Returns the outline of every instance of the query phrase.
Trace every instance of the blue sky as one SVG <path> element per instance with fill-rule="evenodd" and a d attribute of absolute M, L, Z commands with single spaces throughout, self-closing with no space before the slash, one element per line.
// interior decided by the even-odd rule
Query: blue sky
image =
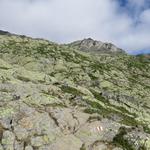
<path fill-rule="evenodd" d="M 20 34 L 24 34 L 29 36 L 36 37 L 45 38 L 49 40 L 61 43 L 66 43 L 85 38 L 91 37 L 91 38 L 105 42 L 111 42 L 119 47 L 124 49 L 128 52 L 132 54 L 145 53 L 150 53 L 150 0 L 12 0 L 0 0 L 0 29 L 9 31 L 15 33 Z"/>
<path fill-rule="evenodd" d="M 126 6 L 126 5 L 128 1 L 126 0 L 118 0 L 120 4 L 122 7 Z"/>

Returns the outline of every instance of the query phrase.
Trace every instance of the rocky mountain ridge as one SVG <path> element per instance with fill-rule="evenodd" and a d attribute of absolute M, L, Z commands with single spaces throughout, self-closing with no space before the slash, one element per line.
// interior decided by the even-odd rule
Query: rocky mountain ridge
<path fill-rule="evenodd" d="M 119 53 L 125 53 L 125 51 L 121 49 L 110 43 L 102 43 L 104 42 L 94 40 L 90 38 L 86 38 L 88 39 L 85 39 L 73 42 L 69 44 L 72 47 L 76 49 L 78 49 L 82 51 L 89 52 L 91 52 L 102 53 L 100 54 L 105 53 L 111 53 L 113 54 L 116 53 L 114 54 Z"/>
<path fill-rule="evenodd" d="M 147 57 L 139 56 L 131 56 L 126 54 L 121 50 L 111 45 L 103 44 L 100 42 L 89 39 L 63 45 L 47 41 L 48 40 L 37 39 L 1 32 L 0 37 L 0 150 L 149 150 L 150 148 L 150 68 L 150 61 Z M 90 52 L 94 50 L 95 52 Z"/>

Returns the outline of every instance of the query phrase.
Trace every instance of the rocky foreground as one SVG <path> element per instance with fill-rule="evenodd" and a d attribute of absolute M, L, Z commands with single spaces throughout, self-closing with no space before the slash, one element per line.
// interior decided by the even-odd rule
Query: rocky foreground
<path fill-rule="evenodd" d="M 129 56 L 122 50 L 109 43 L 104 43 L 88 39 L 67 44 L 60 45 L 55 43 L 40 39 L 34 39 L 23 36 L 14 35 L 6 32 L 0 31 L 0 150 L 150 150 L 150 57 L 140 56 Z"/>

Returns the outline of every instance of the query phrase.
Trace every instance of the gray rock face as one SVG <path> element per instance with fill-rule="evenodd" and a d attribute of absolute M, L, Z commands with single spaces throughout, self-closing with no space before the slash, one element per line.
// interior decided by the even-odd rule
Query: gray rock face
<path fill-rule="evenodd" d="M 110 43 L 102 43 L 104 42 L 94 40 L 90 38 L 86 39 L 80 41 L 76 41 L 72 43 L 68 44 L 72 46 L 70 47 L 73 47 L 77 48 L 82 51 L 93 52 L 108 53 L 125 53 L 125 51 L 121 50 L 123 49 L 118 48 L 114 45 Z"/>
<path fill-rule="evenodd" d="M 77 138 L 73 135 L 67 135 L 65 136 L 64 136 L 58 139 L 51 145 L 50 144 L 50 149 L 53 150 L 60 150 L 58 149 L 65 150 L 78 150 L 82 147 L 82 143 L 83 144 L 81 140 Z"/>

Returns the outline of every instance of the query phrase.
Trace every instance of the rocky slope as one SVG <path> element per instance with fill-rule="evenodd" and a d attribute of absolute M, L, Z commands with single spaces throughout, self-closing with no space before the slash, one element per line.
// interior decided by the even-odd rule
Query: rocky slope
<path fill-rule="evenodd" d="M 91 39 L 87 39 L 66 45 L 61 45 L 41 39 L 34 39 L 24 36 L 13 35 L 9 33 L 1 31 L 0 34 L 0 150 L 150 150 L 150 62 L 149 58 L 141 56 L 136 57 L 125 54 L 125 52 L 111 44 L 102 43 Z"/>

